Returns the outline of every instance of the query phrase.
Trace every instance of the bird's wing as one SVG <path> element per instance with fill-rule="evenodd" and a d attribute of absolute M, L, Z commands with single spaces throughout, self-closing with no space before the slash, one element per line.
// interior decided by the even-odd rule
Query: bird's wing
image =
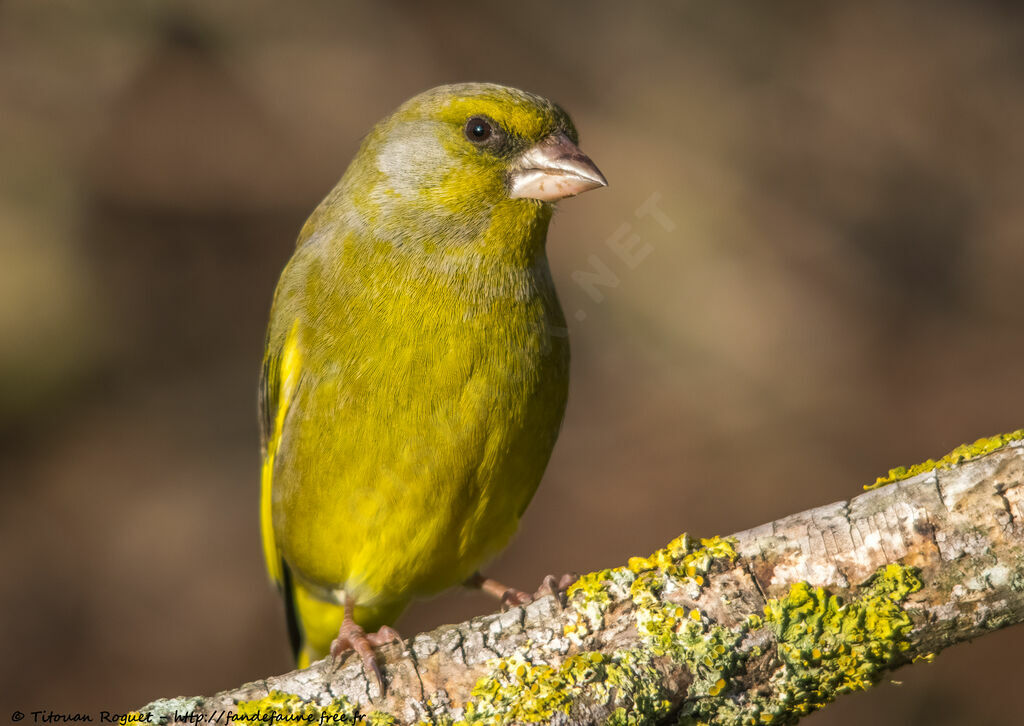
<path fill-rule="evenodd" d="M 261 451 L 262 455 L 260 512 L 262 537 L 266 564 L 270 578 L 280 587 L 285 587 L 283 564 L 275 542 L 272 517 L 272 482 L 275 460 L 283 433 L 286 416 L 302 378 L 302 352 L 299 344 L 298 325 L 296 320 L 286 336 L 281 336 L 276 340 L 268 335 L 267 346 L 262 367 L 259 394 Z"/>

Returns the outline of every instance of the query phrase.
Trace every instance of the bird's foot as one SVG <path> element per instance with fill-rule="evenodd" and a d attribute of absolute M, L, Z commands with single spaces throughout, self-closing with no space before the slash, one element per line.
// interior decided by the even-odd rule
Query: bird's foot
<path fill-rule="evenodd" d="M 503 610 L 530 603 L 539 598 L 549 595 L 554 595 L 559 604 L 564 606 L 564 598 L 565 592 L 570 585 L 578 579 L 578 575 L 574 573 L 567 573 L 556 579 L 553 575 L 546 575 L 540 586 L 534 594 L 530 594 L 515 588 L 510 588 L 495 580 L 484 576 L 480 573 L 476 573 L 465 582 L 466 586 L 479 589 L 499 600 Z"/>
<path fill-rule="evenodd" d="M 336 658 L 350 650 L 355 651 L 360 657 L 367 673 L 375 677 L 383 694 L 385 690 L 384 680 L 374 654 L 374 649 L 390 642 L 402 643 L 402 638 L 396 630 L 386 625 L 381 627 L 375 632 L 367 633 L 349 617 L 350 608 L 346 608 L 346 614 L 337 636 L 332 643 L 330 649 L 331 656 Z"/>
<path fill-rule="evenodd" d="M 503 611 L 516 607 L 528 604 L 534 600 L 535 596 L 515 588 L 506 588 L 499 599 Z"/>
<path fill-rule="evenodd" d="M 565 603 L 566 592 L 571 585 L 579 579 L 579 573 L 565 573 L 558 578 L 549 574 L 544 577 L 540 586 L 534 596 L 534 599 L 548 595 L 554 595 L 559 604 L 564 607 Z"/>

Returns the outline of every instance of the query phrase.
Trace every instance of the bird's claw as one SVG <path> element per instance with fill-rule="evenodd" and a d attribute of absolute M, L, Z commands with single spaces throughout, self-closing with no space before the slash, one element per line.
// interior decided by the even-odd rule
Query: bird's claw
<path fill-rule="evenodd" d="M 547 596 L 554 596 L 562 607 L 565 603 L 564 596 L 567 589 L 578 577 L 578 575 L 566 573 L 559 578 L 549 574 L 545 576 L 533 597 L 535 599 Z"/>
<path fill-rule="evenodd" d="M 541 584 L 534 596 L 534 599 L 552 594 L 561 607 L 564 607 L 566 603 L 566 591 L 580 576 L 576 573 L 565 573 L 560 578 L 556 578 L 552 575 L 546 575 L 543 579 Z"/>
<path fill-rule="evenodd" d="M 340 627 L 338 636 L 332 642 L 330 649 L 331 656 L 336 659 L 349 650 L 356 652 L 360 657 L 367 673 L 373 675 L 379 684 L 381 692 L 385 691 L 384 679 L 375 657 L 374 648 L 393 642 L 402 643 L 402 638 L 396 630 L 386 625 L 371 633 L 367 633 L 354 621 L 346 618 Z"/>
<path fill-rule="evenodd" d="M 502 612 L 512 608 L 527 604 L 533 601 L 534 597 L 530 594 L 514 588 L 508 588 L 502 594 L 500 598 Z"/>

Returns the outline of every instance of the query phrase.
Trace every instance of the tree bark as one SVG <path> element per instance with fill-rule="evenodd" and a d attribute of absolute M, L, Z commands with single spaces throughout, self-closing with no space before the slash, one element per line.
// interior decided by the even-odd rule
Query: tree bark
<path fill-rule="evenodd" d="M 934 468 L 841 502 L 799 513 L 726 538 L 695 541 L 683 536 L 648 558 L 634 558 L 625 566 L 586 575 L 570 589 L 564 607 L 553 597 L 460 624 L 445 626 L 377 652 L 388 688 L 383 695 L 353 654 L 210 696 L 156 701 L 137 712 L 144 721 L 370 723 L 687 723 L 732 724 L 791 723 L 844 693 L 867 688 L 895 668 L 933 655 L 951 645 L 1024 620 L 1024 442 L 1017 433 L 959 456 L 929 463 Z"/>

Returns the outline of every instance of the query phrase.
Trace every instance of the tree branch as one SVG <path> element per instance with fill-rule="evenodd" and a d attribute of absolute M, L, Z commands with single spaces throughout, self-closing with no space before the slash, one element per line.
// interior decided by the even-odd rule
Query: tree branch
<path fill-rule="evenodd" d="M 988 439 L 911 470 L 923 472 L 839 503 L 799 513 L 726 538 L 695 541 L 683 536 L 648 558 L 634 558 L 625 566 L 586 575 L 570 589 L 564 609 L 552 596 L 519 608 L 444 627 L 378 651 L 389 685 L 382 695 L 353 655 L 207 697 L 163 700 L 139 709 L 142 720 L 163 721 L 349 723 L 361 720 L 384 723 L 676 723 L 791 723 L 843 693 L 870 687 L 888 671 L 1024 618 L 1024 433 Z M 909 472 L 894 469 L 893 480 Z"/>

